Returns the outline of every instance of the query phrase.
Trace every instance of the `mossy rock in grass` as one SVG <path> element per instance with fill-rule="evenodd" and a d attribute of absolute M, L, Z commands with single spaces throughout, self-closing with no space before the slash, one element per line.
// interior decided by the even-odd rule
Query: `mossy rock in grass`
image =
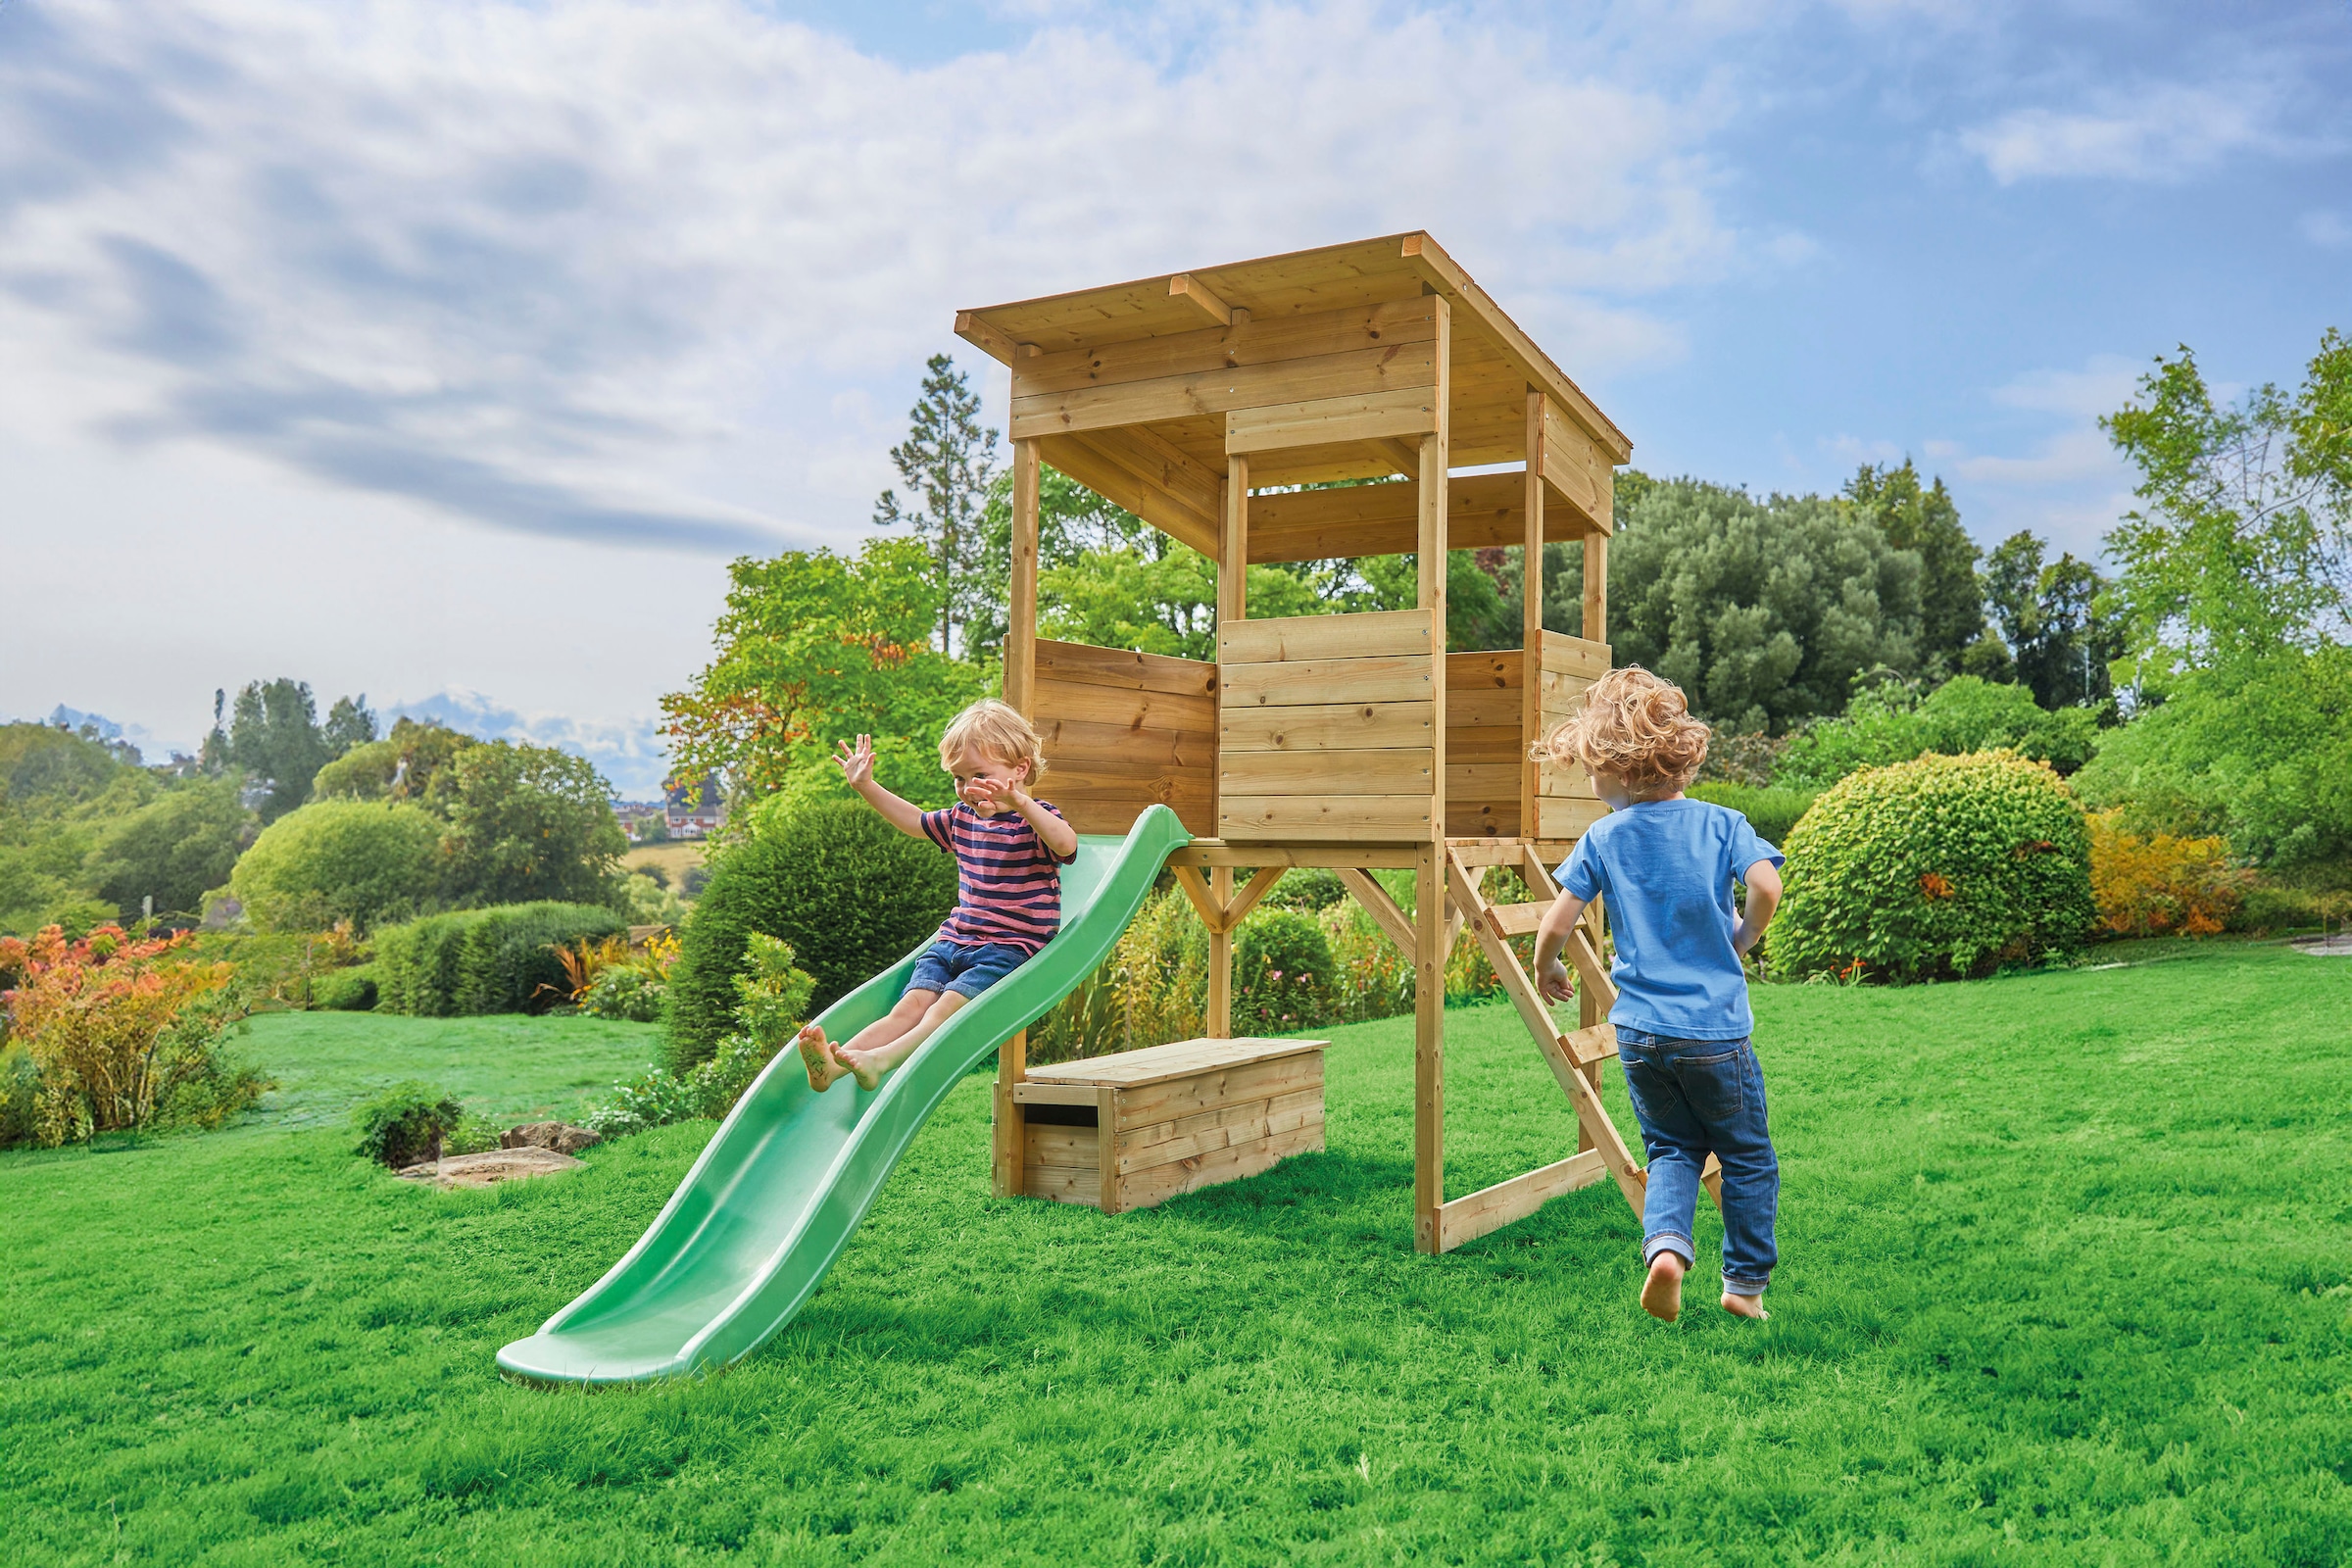
<path fill-rule="evenodd" d="M 1788 836 L 1785 901 L 1766 940 L 1770 964 L 1783 976 L 1829 974 L 1909 980 L 1984 975 L 2001 966 L 2072 954 L 2086 944 L 2097 918 L 2088 867 L 2088 832 L 2083 809 L 2052 768 L 2003 750 L 1958 757 L 1935 756 L 1852 774 L 1824 793 Z"/>

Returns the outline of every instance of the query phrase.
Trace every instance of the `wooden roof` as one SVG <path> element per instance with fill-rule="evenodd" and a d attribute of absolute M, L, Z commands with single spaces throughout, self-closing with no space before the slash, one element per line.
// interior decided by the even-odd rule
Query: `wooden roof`
<path fill-rule="evenodd" d="M 1440 294 L 1452 304 L 1450 465 L 1464 466 L 1525 460 L 1525 390 L 1537 386 L 1617 465 L 1630 460 L 1630 440 L 1427 234 L 1417 231 L 961 312 L 956 320 L 958 334 L 1010 367 L 1026 347 L 1049 354 L 1203 330 L 1234 309 L 1248 310 L 1252 322 Z M 1222 468 L 1221 430 L 1195 432 L 1171 424 L 1163 434 Z"/>

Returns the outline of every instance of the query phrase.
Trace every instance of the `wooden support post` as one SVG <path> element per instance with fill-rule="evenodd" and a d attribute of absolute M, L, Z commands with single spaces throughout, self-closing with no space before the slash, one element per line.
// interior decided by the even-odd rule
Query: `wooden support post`
<path fill-rule="evenodd" d="M 1100 1211 L 1106 1215 L 1118 1213 L 1121 1209 L 1116 1156 L 1120 1090 L 1117 1086 L 1105 1084 L 1097 1087 L 1099 1203 Z"/>
<path fill-rule="evenodd" d="M 1416 1250 L 1432 1254 L 1440 1250 L 1440 1211 L 1444 1204 L 1444 1021 L 1446 890 L 1442 865 L 1442 844 L 1434 841 L 1420 848 L 1416 866 L 1414 922 L 1416 980 L 1414 1198 Z"/>
<path fill-rule="evenodd" d="M 1013 1097 L 1014 1087 L 1025 1080 L 1026 1031 L 1021 1031 L 1001 1047 L 993 1104 L 993 1147 L 992 1191 L 997 1198 L 1022 1196 L 1025 1190 L 1025 1124 L 1022 1109 Z"/>
<path fill-rule="evenodd" d="M 1040 452 L 1035 439 L 1013 442 L 1008 624 L 1004 646 L 1004 700 L 1025 717 L 1034 718 L 1036 639 L 1039 556 Z"/>
<path fill-rule="evenodd" d="M 1250 458 L 1246 455 L 1236 455 L 1228 458 L 1228 472 L 1223 492 L 1222 544 L 1217 572 L 1218 620 L 1243 619 L 1247 613 L 1248 518 L 1250 500 Z"/>
<path fill-rule="evenodd" d="M 1577 992 L 1580 1029 L 1590 1029 L 1605 1021 L 1607 1006 L 1594 987 L 1580 982 Z M 1601 910 L 1602 899 L 1597 893 L 1582 917 L 1588 939 L 1596 955 L 1602 952 L 1603 931 Z M 1596 1092 L 1600 1089 L 1600 1065 L 1596 1062 L 1584 1069 L 1587 1078 Z M 1590 1137 L 1580 1129 L 1580 1152 L 1592 1147 Z"/>
<path fill-rule="evenodd" d="M 1523 595 L 1523 631 L 1520 820 L 1522 833 L 1533 839 L 1539 828 L 1541 774 L 1532 749 L 1542 741 L 1542 703 L 1544 493 L 1543 474 L 1546 399 L 1543 392 L 1532 389 L 1527 392 L 1526 428 L 1527 464 L 1524 482 Z"/>
<path fill-rule="evenodd" d="M 1582 636 L 1588 641 L 1607 642 L 1607 560 L 1608 536 L 1598 532 L 1588 532 L 1584 540 L 1584 585 Z"/>
<path fill-rule="evenodd" d="M 1211 1039 L 1232 1038 L 1231 1013 L 1234 936 L 1221 918 L 1210 931 L 1207 1010 L 1203 1031 Z M 1210 868 L 1210 896 L 1221 912 L 1234 902 L 1234 868 L 1222 866 Z"/>

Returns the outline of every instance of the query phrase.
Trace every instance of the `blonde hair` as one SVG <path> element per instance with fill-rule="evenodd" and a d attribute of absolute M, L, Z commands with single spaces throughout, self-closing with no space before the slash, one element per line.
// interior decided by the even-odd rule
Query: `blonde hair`
<path fill-rule="evenodd" d="M 1027 720 L 1012 707 L 996 699 L 984 699 L 967 707 L 951 721 L 939 743 L 940 765 L 952 774 L 967 749 L 977 748 L 985 757 L 1009 764 L 1025 761 L 1030 765 L 1026 782 L 1033 785 L 1045 770 L 1040 738 Z"/>
<path fill-rule="evenodd" d="M 1588 688 L 1581 707 L 1536 750 L 1537 759 L 1563 765 L 1574 762 L 1623 780 L 1630 795 L 1638 799 L 1669 793 L 1687 786 L 1706 759 L 1710 732 L 1705 722 L 1690 716 L 1685 694 L 1675 685 L 1637 665 L 1607 671 Z"/>

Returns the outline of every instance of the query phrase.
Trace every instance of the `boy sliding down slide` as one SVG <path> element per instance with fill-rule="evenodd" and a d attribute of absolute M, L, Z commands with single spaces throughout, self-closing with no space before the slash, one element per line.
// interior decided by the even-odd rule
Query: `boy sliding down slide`
<path fill-rule="evenodd" d="M 1683 1275 L 1694 1263 L 1693 1217 L 1705 1158 L 1712 1152 L 1721 1163 L 1724 1310 L 1748 1319 L 1767 1317 L 1761 1299 L 1777 1256 L 1778 1165 L 1767 1126 L 1764 1087 L 1750 1042 L 1752 1020 L 1741 957 L 1761 937 L 1782 895 L 1781 855 L 1737 812 L 1682 794 L 1707 755 L 1708 727 L 1689 714 L 1682 691 L 1635 665 L 1607 672 L 1588 689 L 1582 709 L 1545 742 L 1550 761 L 1585 764 L 1610 812 L 1589 828 L 1559 872 L 1562 892 L 1537 930 L 1537 983 L 1544 996 L 1565 1001 L 1571 991 L 1559 956 L 1576 920 L 1601 895 L 1617 948 L 1611 974 L 1620 994 L 1610 1012 L 1632 1102 L 1650 1159 L 1643 1216 L 1644 1310 L 1669 1323 L 1679 1315 Z M 1748 888 L 1744 910 L 1736 921 L 1731 889 L 1736 877 Z"/>
<path fill-rule="evenodd" d="M 1038 736 L 1017 711 L 1002 702 L 983 699 L 955 717 L 940 741 L 940 762 L 956 779 L 959 801 L 951 808 L 923 811 L 874 781 L 871 737 L 859 734 L 855 749 L 842 742 L 836 759 L 851 786 L 890 823 L 910 836 L 927 838 L 958 862 L 958 899 L 932 946 L 918 958 L 902 999 L 888 1014 L 842 1044 L 828 1042 L 818 1024 L 808 1024 L 796 1041 L 813 1090 L 824 1092 L 845 1075 L 868 1091 L 970 1000 L 1036 954 L 1059 927 L 1059 867 L 1075 859 L 1078 835 L 1053 807 L 1027 794 L 1044 767 Z"/>

